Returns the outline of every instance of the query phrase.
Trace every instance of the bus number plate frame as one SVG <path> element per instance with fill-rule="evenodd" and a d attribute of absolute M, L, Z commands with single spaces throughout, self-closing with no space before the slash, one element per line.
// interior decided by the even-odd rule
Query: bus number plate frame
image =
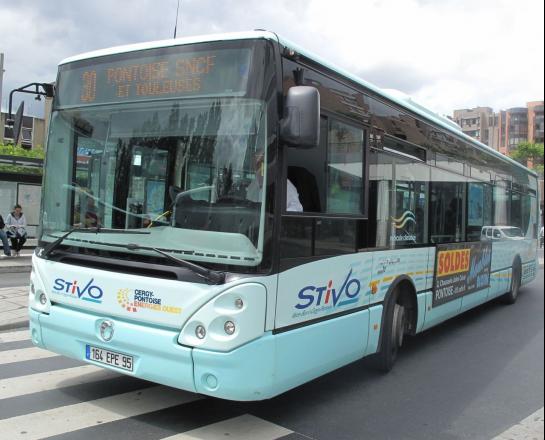
<path fill-rule="evenodd" d="M 134 358 L 135 357 L 120 353 L 87 344 L 85 356 L 87 360 L 88 360 L 117 368 L 123 370 L 133 372 L 134 364 Z"/>

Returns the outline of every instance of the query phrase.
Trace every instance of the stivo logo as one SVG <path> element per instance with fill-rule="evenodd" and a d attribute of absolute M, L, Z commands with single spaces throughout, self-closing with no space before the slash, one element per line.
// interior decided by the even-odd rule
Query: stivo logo
<path fill-rule="evenodd" d="M 361 282 L 356 278 L 351 278 L 352 273 L 351 269 L 338 290 L 333 287 L 333 282 L 331 278 L 325 286 L 314 286 L 312 285 L 306 286 L 299 291 L 298 297 L 300 302 L 294 306 L 298 309 L 306 309 L 311 306 L 329 305 L 335 307 L 340 307 L 357 302 L 361 289 Z"/>
<path fill-rule="evenodd" d="M 80 299 L 98 303 L 102 303 L 103 292 L 102 288 L 95 284 L 92 278 L 87 284 L 81 283 L 78 284 L 78 280 L 71 281 L 67 281 L 61 278 L 57 278 L 54 282 L 53 290 L 57 293 L 59 293 Z"/>

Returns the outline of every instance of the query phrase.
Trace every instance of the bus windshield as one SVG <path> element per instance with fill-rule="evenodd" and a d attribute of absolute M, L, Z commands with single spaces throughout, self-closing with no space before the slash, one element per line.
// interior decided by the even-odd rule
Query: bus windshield
<path fill-rule="evenodd" d="M 51 242 L 73 228 L 94 228 L 97 234 L 73 232 L 65 243 L 72 246 L 112 250 L 134 243 L 175 253 L 187 259 L 224 264 L 254 266 L 261 262 L 263 233 L 266 144 L 265 104 L 260 100 L 237 97 L 217 97 L 186 100 L 99 105 L 56 110 L 52 116 L 48 147 L 42 221 L 42 241 Z M 142 234 L 127 234 L 120 231 L 140 231 Z M 108 234 L 98 232 L 101 228 L 108 229 Z"/>

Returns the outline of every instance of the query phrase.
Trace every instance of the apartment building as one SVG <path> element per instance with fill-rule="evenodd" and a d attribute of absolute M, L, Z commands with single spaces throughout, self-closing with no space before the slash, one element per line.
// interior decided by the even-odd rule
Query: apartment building
<path fill-rule="evenodd" d="M 544 142 L 544 101 L 533 101 L 527 103 L 527 107 L 516 107 L 495 112 L 489 107 L 478 107 L 471 109 L 461 109 L 453 111 L 453 119 L 461 128 L 464 133 L 507 155 L 521 143 L 527 141 L 539 143 Z"/>
<path fill-rule="evenodd" d="M 469 136 L 474 138 L 485 144 L 489 145 L 490 138 L 490 134 L 489 130 L 491 121 L 493 123 L 494 113 L 493 108 L 487 107 L 479 107 L 471 109 L 462 109 L 454 111 L 453 120 L 461 127 L 463 132 Z"/>
<path fill-rule="evenodd" d="M 528 140 L 531 142 L 540 143 L 544 143 L 544 131 L 545 127 L 544 116 L 544 101 L 535 101 L 527 103 L 528 109 Z"/>

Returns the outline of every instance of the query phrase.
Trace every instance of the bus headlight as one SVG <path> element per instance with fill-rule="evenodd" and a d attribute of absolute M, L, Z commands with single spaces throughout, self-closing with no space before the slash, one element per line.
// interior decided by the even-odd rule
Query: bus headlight
<path fill-rule="evenodd" d="M 255 283 L 248 283 L 233 287 L 220 294 L 201 307 L 185 324 L 178 339 L 179 344 L 224 352 L 230 351 L 264 334 L 266 305 L 266 290 L 263 285 Z"/>
<path fill-rule="evenodd" d="M 50 312 L 50 308 L 51 304 L 43 284 L 37 271 L 34 268 L 31 273 L 29 291 L 29 306 L 31 309 L 39 312 L 48 314 Z"/>
<path fill-rule="evenodd" d="M 235 324 L 231 321 L 227 321 L 224 325 L 224 329 L 226 334 L 229 335 L 233 335 L 235 332 L 236 328 Z"/>
<path fill-rule="evenodd" d="M 201 340 L 205 338 L 206 334 L 206 330 L 204 326 L 200 325 L 198 325 L 195 330 L 195 334 L 197 338 Z"/>

